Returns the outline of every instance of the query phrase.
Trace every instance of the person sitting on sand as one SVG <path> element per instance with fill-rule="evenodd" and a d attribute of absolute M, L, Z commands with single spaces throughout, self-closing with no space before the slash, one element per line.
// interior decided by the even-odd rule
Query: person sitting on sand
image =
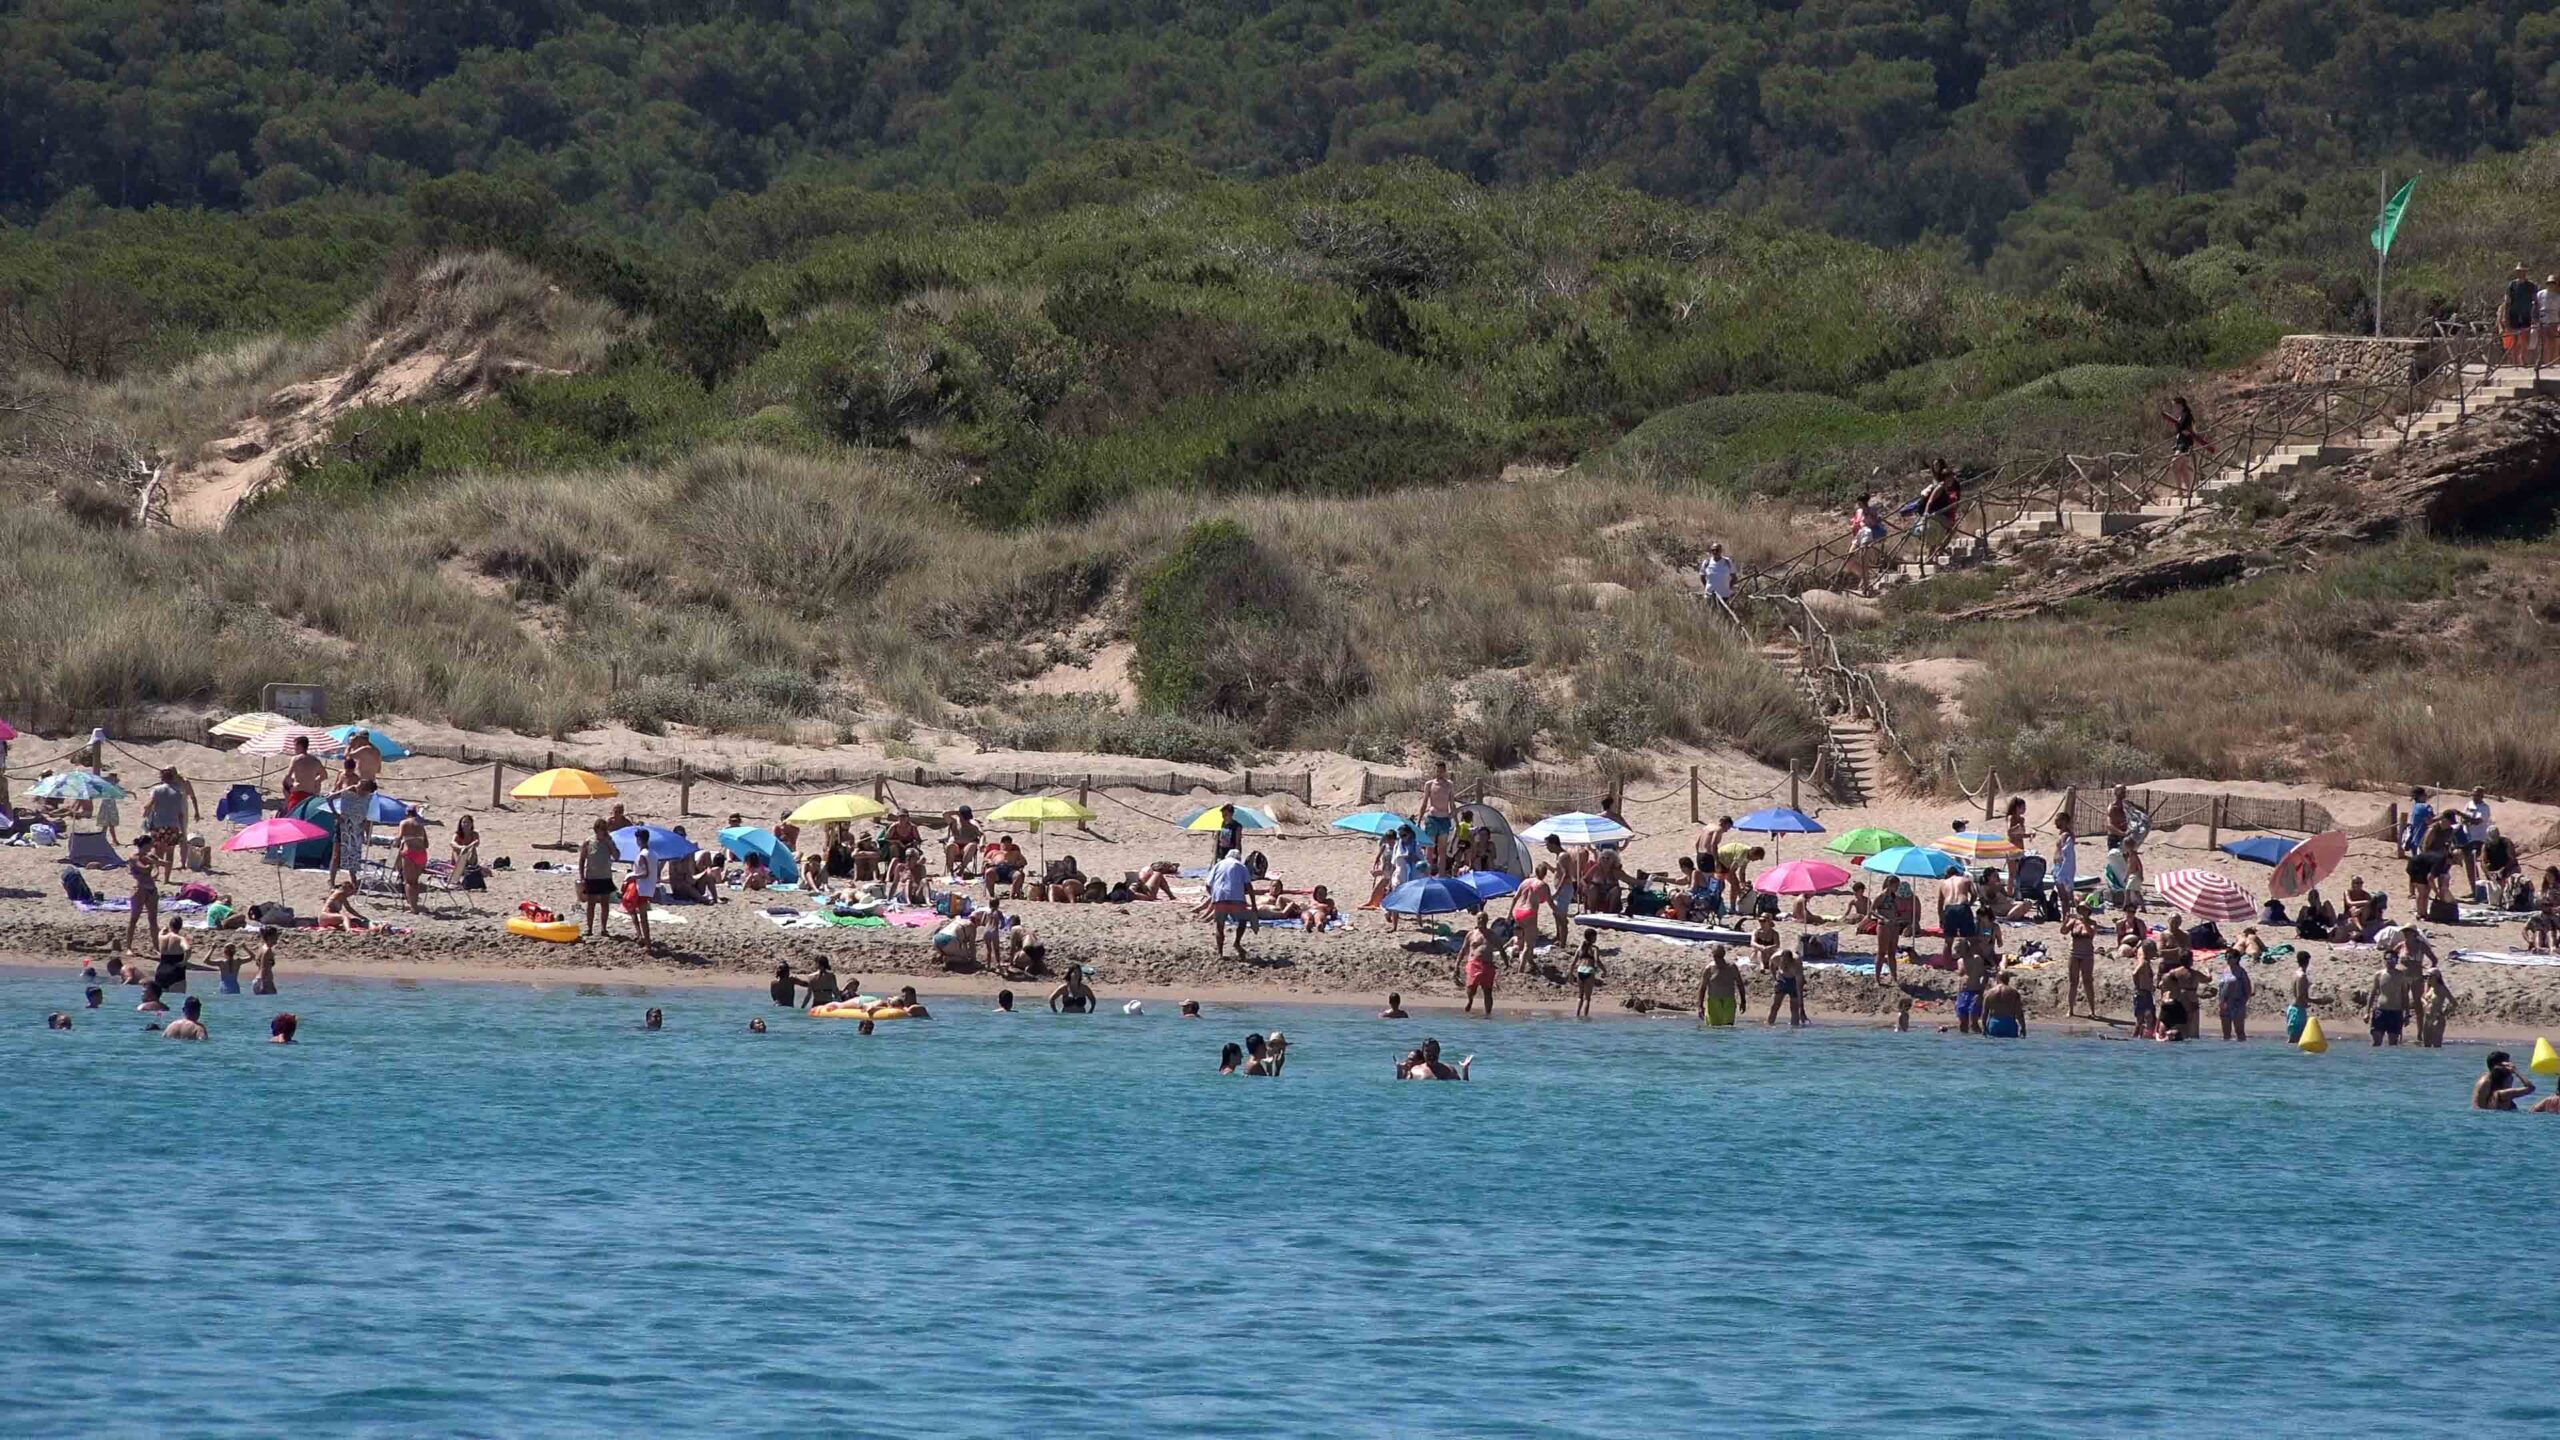
<path fill-rule="evenodd" d="M 449 855 L 457 883 L 480 867 L 481 838 L 473 817 L 467 813 L 458 818 L 449 838 Z"/>
<path fill-rule="evenodd" d="M 1054 1013 L 1075 1014 L 1092 1013 L 1098 1006 L 1098 998 L 1087 983 L 1085 966 L 1071 963 L 1065 971 L 1062 982 L 1049 996 L 1049 1007 Z"/>
<path fill-rule="evenodd" d="M 357 888 L 357 879 L 351 873 L 341 880 L 325 901 L 317 923 L 320 929 L 352 930 L 369 928 L 374 922 L 353 903 Z"/>
<path fill-rule="evenodd" d="M 1133 900 L 1173 900 L 1173 878 L 1179 871 L 1173 861 L 1155 861 L 1128 882 Z"/>
<path fill-rule="evenodd" d="M 1042 886 L 1043 897 L 1054 903 L 1078 903 L 1081 897 L 1084 877 L 1073 854 L 1069 854 L 1048 866 Z"/>
<path fill-rule="evenodd" d="M 960 962 L 974 962 L 977 956 L 980 928 L 978 920 L 968 915 L 954 915 L 945 921 L 930 938 L 935 957 L 946 969 L 953 968 Z"/>
<path fill-rule="evenodd" d="M 2535 1085 L 2517 1072 L 2507 1051 L 2493 1049 L 2486 1057 L 2484 1073 L 2475 1083 L 2471 1095 L 2471 1108 L 2476 1110 L 2515 1111 L 2518 1107 L 2516 1101 L 2534 1092 Z"/>
<path fill-rule="evenodd" d="M 209 1038 L 208 1031 L 201 1021 L 202 1007 L 200 999 L 190 996 L 185 1000 L 181 1019 L 168 1023 L 162 1033 L 164 1039 L 188 1041 L 203 1041 Z"/>
<path fill-rule="evenodd" d="M 1401 1058 L 1397 1065 L 1397 1078 L 1402 1080 L 1465 1081 L 1469 1079 L 1473 1055 L 1468 1055 L 1453 1068 L 1441 1060 L 1441 1047 L 1436 1039 L 1427 1038 L 1421 1045 Z"/>
<path fill-rule="evenodd" d="M 948 874 L 954 878 L 976 873 L 984 833 L 974 818 L 971 807 L 964 803 L 945 815 L 945 839 L 943 851 Z"/>
<path fill-rule="evenodd" d="M 1019 845 L 1012 836 L 1004 836 L 984 848 L 985 862 L 981 877 L 983 893 L 993 899 L 1001 889 L 1013 898 L 1020 899 L 1025 895 L 1027 862 Z"/>
<path fill-rule="evenodd" d="M 2294 909 L 2293 921 L 2298 939 L 2325 941 L 2330 939 L 2338 922 L 2337 906 L 2322 897 L 2318 889 L 2311 889 L 2299 900 Z"/>
<path fill-rule="evenodd" d="M 2524 930 L 2530 953 L 2543 954 L 2551 953 L 2555 946 L 2560 944 L 2560 893 L 2546 891 L 2541 897 L 2540 908 L 2526 923 Z"/>
<path fill-rule="evenodd" d="M 1752 965 L 1763 972 L 1770 972 L 1782 945 L 1782 934 L 1775 920 L 1764 916 L 1757 920 L 1749 938 Z"/>
<path fill-rule="evenodd" d="M 1341 920 L 1341 911 L 1325 885 L 1315 885 L 1305 900 L 1293 904 L 1290 908 L 1291 917 L 1297 919 L 1308 933 L 1320 933 Z"/>
<path fill-rule="evenodd" d="M 1864 881 L 1853 882 L 1840 923 L 1856 934 L 1870 933 L 1875 922 L 1876 911 Z"/>
<path fill-rule="evenodd" d="M 1406 1019 L 1408 1015 L 1402 1005 L 1400 993 L 1390 992 L 1387 997 L 1386 1008 L 1380 1012 L 1379 1019 Z"/>
<path fill-rule="evenodd" d="M 741 888 L 748 892 L 759 892 L 769 890 L 775 882 L 769 862 L 763 854 L 755 853 L 745 857 Z"/>
<path fill-rule="evenodd" d="M 1813 911 L 1810 904 L 1811 896 L 1798 893 L 1787 913 L 1788 922 L 1807 926 L 1833 924 L 1830 918 Z"/>
<path fill-rule="evenodd" d="M 2027 1012 L 2023 994 L 2014 983 L 2010 972 L 2003 969 L 1983 995 L 1982 1035 L 1992 1038 L 2023 1038 L 2026 1031 Z"/>

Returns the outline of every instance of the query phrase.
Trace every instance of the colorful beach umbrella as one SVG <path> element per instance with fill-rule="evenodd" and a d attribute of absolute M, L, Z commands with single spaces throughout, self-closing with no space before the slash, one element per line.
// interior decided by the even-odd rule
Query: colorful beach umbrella
<path fill-rule="evenodd" d="M 1412 823 L 1407 817 L 1383 810 L 1371 810 L 1343 817 L 1332 822 L 1330 828 L 1376 837 L 1392 835 Z"/>
<path fill-rule="evenodd" d="M 1847 870 L 1832 864 L 1816 860 L 1797 860 L 1772 866 L 1755 881 L 1755 889 L 1772 894 L 1803 895 L 1825 893 L 1839 889 L 1849 884 L 1852 878 Z"/>
<path fill-rule="evenodd" d="M 2334 873 L 2346 857 L 2349 839 L 2345 832 L 2333 830 L 2315 835 L 2294 846 L 2276 864 L 2267 886 L 2271 898 L 2290 899 L 2303 894 Z"/>
<path fill-rule="evenodd" d="M 361 733 L 368 737 L 385 761 L 396 761 L 409 758 L 413 752 L 380 729 L 368 725 L 345 724 L 329 728 L 329 733 L 340 741 L 343 746 L 352 747 L 356 735 Z"/>
<path fill-rule="evenodd" d="M 227 851 L 267 850 L 277 847 L 300 844 L 327 837 L 329 832 L 309 821 L 287 816 L 278 816 L 258 821 L 239 830 L 221 847 Z M 283 896 L 283 866 L 279 865 L 277 872 L 279 901 Z"/>
<path fill-rule="evenodd" d="M 1390 912 L 1419 916 L 1472 910 L 1483 904 L 1483 897 L 1471 886 L 1458 879 L 1447 877 L 1421 877 L 1396 887 L 1383 899 L 1382 908 Z"/>
<path fill-rule="evenodd" d="M 56 773 L 39 780 L 28 792 L 38 798 L 83 801 L 127 798 L 128 791 L 91 770 L 75 769 Z"/>
<path fill-rule="evenodd" d="M 1912 847 L 1914 842 L 1897 832 L 1877 827 L 1861 827 L 1836 837 L 1822 848 L 1827 852 L 1854 857 L 1868 857 L 1891 849 Z"/>
<path fill-rule="evenodd" d="M 410 810 L 409 805 L 377 790 L 369 799 L 367 818 L 375 824 L 396 824 L 406 819 Z M 326 803 L 332 814 L 344 814 L 343 807 L 348 797 L 342 794 L 330 798 Z"/>
<path fill-rule="evenodd" d="M 855 823 L 887 814 L 887 807 L 878 801 L 858 794 L 841 793 L 817 797 L 801 805 L 786 817 L 789 823 L 800 825 L 844 823 Z"/>
<path fill-rule="evenodd" d="M 289 717 L 273 712 L 244 712 L 229 717 L 209 728 L 209 734 L 229 738 L 250 739 L 271 730 L 289 726 L 294 723 Z"/>
<path fill-rule="evenodd" d="M 343 755 L 346 746 L 336 735 L 325 729 L 288 724 L 268 729 L 250 738 L 241 748 L 241 753 L 268 756 L 280 756 L 294 753 L 296 740 L 308 740 L 311 754 L 325 758 Z"/>
<path fill-rule="evenodd" d="M 2003 837 L 1986 832 L 1959 831 L 1932 842 L 1932 848 L 1963 859 L 1975 861 L 2016 858 L 2023 854 L 2022 848 Z"/>
<path fill-rule="evenodd" d="M 1891 848 L 1868 857 L 1860 863 L 1863 868 L 1877 873 L 1908 877 L 1941 878 L 1964 870 L 1963 862 L 1938 850 L 1905 845 Z"/>
<path fill-rule="evenodd" d="M 1456 878 L 1472 890 L 1483 900 L 1491 900 L 1515 894 L 1522 882 L 1520 877 L 1496 870 L 1470 871 Z"/>
<path fill-rule="evenodd" d="M 1545 819 L 1520 832 L 1520 839 L 1534 843 L 1553 837 L 1567 845 L 1592 845 L 1623 842 L 1634 838 L 1634 832 L 1621 823 L 1607 816 L 1583 812 L 1570 812 Z"/>
<path fill-rule="evenodd" d="M 572 799 L 612 798 L 618 793 L 613 785 L 602 776 L 576 768 L 556 768 L 534 774 L 516 785 L 510 792 L 515 798 L 536 799 L 554 799 L 560 802 L 560 826 L 558 844 L 565 845 L 565 804 Z"/>
<path fill-rule="evenodd" d="M 722 828 L 717 834 L 718 841 L 727 852 L 742 859 L 757 857 L 764 859 L 774 878 L 783 883 L 796 883 L 800 874 L 796 859 L 770 831 L 757 827 Z"/>
<path fill-rule="evenodd" d="M 1223 827 L 1223 807 L 1213 806 L 1196 811 L 1182 822 L 1187 832 L 1215 832 Z M 1276 830 L 1276 821 L 1268 813 L 1243 805 L 1236 805 L 1235 816 L 1241 828 L 1251 831 Z"/>
<path fill-rule="evenodd" d="M 2191 868 L 2171 871 L 2154 878 L 2153 887 L 2160 897 L 2178 911 L 2200 920 L 2239 924 L 2255 919 L 2259 907 L 2229 879 L 2217 872 Z"/>
<path fill-rule="evenodd" d="M 1026 796 L 1009 801 L 985 817 L 991 822 L 1025 823 L 1035 826 L 1053 823 L 1083 823 L 1095 819 L 1095 813 L 1080 804 L 1060 796 Z"/>

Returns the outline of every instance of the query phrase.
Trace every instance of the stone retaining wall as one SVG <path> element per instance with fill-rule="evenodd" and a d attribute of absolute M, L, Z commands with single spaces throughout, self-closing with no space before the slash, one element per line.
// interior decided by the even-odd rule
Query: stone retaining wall
<path fill-rule="evenodd" d="M 2295 335 L 2283 337 L 2264 365 L 2262 374 L 2267 381 L 2298 384 L 2357 383 L 2401 384 L 2443 362 L 2442 342 L 2432 340 L 2324 335 Z"/>

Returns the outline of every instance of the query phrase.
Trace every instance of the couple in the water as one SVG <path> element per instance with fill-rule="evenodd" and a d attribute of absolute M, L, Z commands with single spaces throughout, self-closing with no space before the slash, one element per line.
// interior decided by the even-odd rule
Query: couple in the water
<path fill-rule="evenodd" d="M 1241 1075 L 1275 1077 L 1281 1074 L 1287 1061 L 1288 1042 L 1284 1033 L 1275 1030 L 1267 1038 L 1259 1033 L 1249 1034 L 1241 1046 L 1230 1042 L 1222 1048 L 1218 1073 L 1222 1075 Z"/>
<path fill-rule="evenodd" d="M 1474 1056 L 1468 1056 L 1452 1066 L 1442 1061 L 1440 1044 L 1435 1038 L 1426 1038 L 1420 1046 L 1409 1052 L 1397 1062 L 1396 1079 L 1403 1080 L 1445 1081 L 1467 1081 Z"/>

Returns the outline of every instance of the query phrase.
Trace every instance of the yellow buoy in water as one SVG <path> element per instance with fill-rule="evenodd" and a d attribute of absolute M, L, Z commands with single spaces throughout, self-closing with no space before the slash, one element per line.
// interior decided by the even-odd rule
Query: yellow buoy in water
<path fill-rule="evenodd" d="M 2307 1018 L 2297 1044 L 2299 1049 L 2305 1053 L 2322 1054 L 2330 1048 L 2320 1022 L 2316 1016 Z"/>
<path fill-rule="evenodd" d="M 2560 1075 L 2560 1051 L 2556 1051 L 2551 1041 L 2546 1037 L 2538 1037 L 2528 1067 L 2531 1072 L 2547 1076 Z"/>

